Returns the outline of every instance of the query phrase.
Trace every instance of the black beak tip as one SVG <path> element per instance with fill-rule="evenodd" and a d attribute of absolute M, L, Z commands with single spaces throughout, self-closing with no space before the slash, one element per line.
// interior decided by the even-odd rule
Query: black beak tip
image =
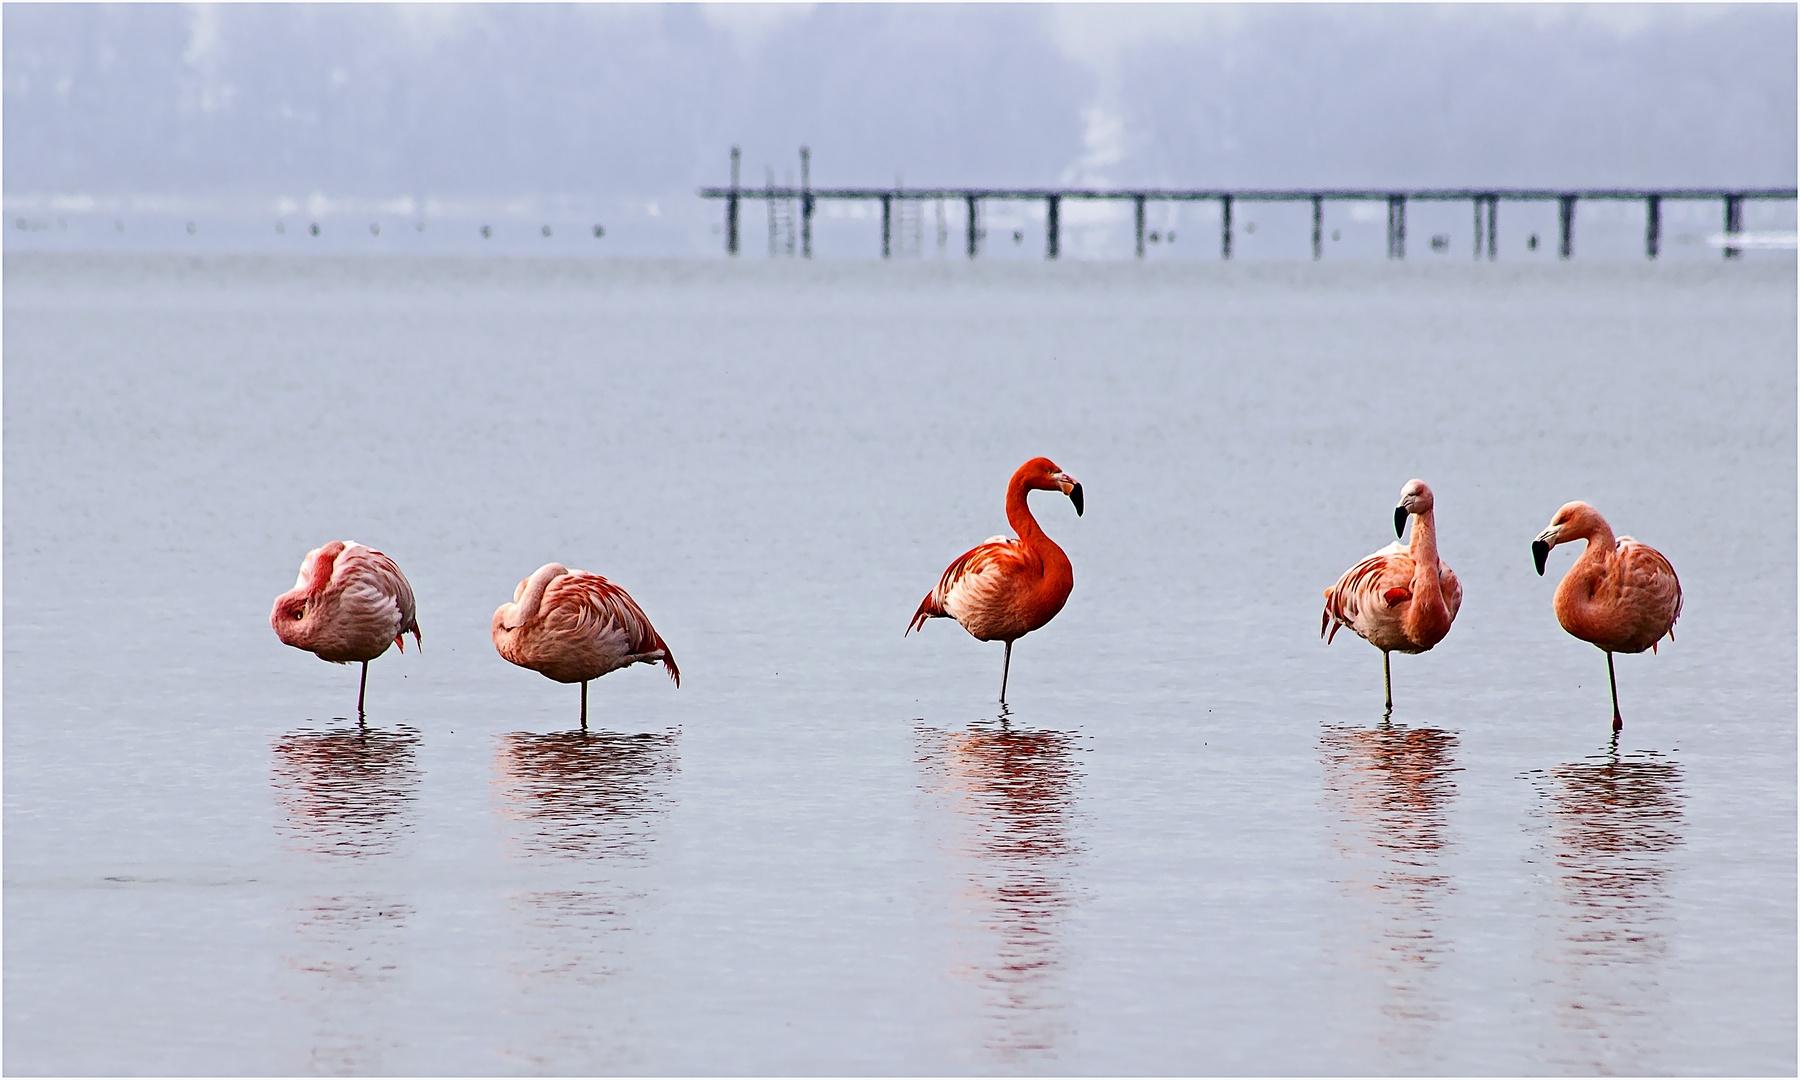
<path fill-rule="evenodd" d="M 1082 487 L 1080 483 L 1073 484 L 1069 496 L 1073 504 L 1078 516 L 1082 516 L 1084 511 L 1084 505 Z"/>
<path fill-rule="evenodd" d="M 1404 533 L 1405 524 L 1409 515 L 1404 507 L 1396 507 L 1394 514 L 1394 521 L 1397 538 L 1402 537 Z"/>
<path fill-rule="evenodd" d="M 1532 552 L 1538 576 L 1543 576 L 1550 545 L 1542 540 L 1535 540 L 1532 545 Z"/>

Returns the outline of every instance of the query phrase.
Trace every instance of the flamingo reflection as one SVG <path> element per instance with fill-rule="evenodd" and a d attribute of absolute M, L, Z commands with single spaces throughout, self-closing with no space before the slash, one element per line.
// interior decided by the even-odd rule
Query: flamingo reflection
<path fill-rule="evenodd" d="M 1666 1025 L 1656 1017 L 1655 1002 L 1668 1002 L 1660 968 L 1670 949 L 1664 928 L 1670 920 L 1668 882 L 1676 863 L 1670 853 L 1683 844 L 1682 775 L 1676 762 L 1652 751 L 1619 754 L 1615 748 L 1607 753 L 1531 775 L 1548 811 L 1550 858 L 1553 864 L 1557 936 L 1549 958 L 1557 970 L 1557 1021 L 1573 1041 L 1565 1050 L 1568 1064 L 1588 1070 L 1643 1072 L 1657 1061 L 1654 1048 Z"/>
<path fill-rule="evenodd" d="M 679 730 L 631 735 L 597 732 L 516 733 L 499 736 L 494 760 L 496 812 L 505 827 L 507 855 L 520 861 L 520 887 L 508 895 L 516 942 L 507 964 L 523 999 L 515 1014 L 536 1019 L 530 1033 L 518 1043 L 522 1065 L 535 1070 L 593 1072 L 606 1054 L 617 1054 L 622 1032 L 609 1036 L 596 1029 L 600 1017 L 630 1014 L 630 1004 L 595 1009 L 596 996 L 614 992 L 608 985 L 625 966 L 644 907 L 654 901 L 654 844 L 674 800 L 672 785 L 679 770 Z"/>
<path fill-rule="evenodd" d="M 370 875 L 363 865 L 392 858 L 413 826 L 412 811 L 422 774 L 416 762 L 421 733 L 405 726 L 392 731 L 361 727 L 296 731 L 275 740 L 271 764 L 272 788 L 282 814 L 277 827 L 294 848 L 337 869 L 324 876 L 344 875 L 341 889 L 297 898 L 291 910 L 298 944 L 286 957 L 288 968 L 301 977 L 305 989 L 294 997 L 306 1003 L 309 1071 L 368 1075 L 385 1071 L 384 1056 L 400 1047 L 384 1010 L 398 999 L 404 984 L 407 928 L 415 909 L 400 893 L 368 888 Z"/>
<path fill-rule="evenodd" d="M 1347 895 L 1366 909 L 1365 933 L 1358 935 L 1348 951 L 1354 965 L 1374 972 L 1383 992 L 1376 1005 L 1385 1022 L 1375 1026 L 1376 1039 L 1400 1054 L 1415 1055 L 1422 1024 L 1439 1018 L 1439 993 L 1431 985 L 1446 951 L 1439 904 L 1454 885 L 1439 860 L 1454 841 L 1448 818 L 1455 791 L 1457 736 L 1442 730 L 1384 726 L 1376 728 L 1327 728 L 1320 737 L 1324 805 L 1334 818 L 1331 841 L 1349 868 L 1341 882 Z"/>
<path fill-rule="evenodd" d="M 415 764 L 421 733 L 404 725 L 393 731 L 349 727 L 319 731 L 303 729 L 279 738 L 273 746 L 272 781 L 278 803 L 285 813 L 282 829 L 302 850 L 325 856 L 362 857 L 392 852 L 412 825 L 409 814 L 421 774 Z"/>
<path fill-rule="evenodd" d="M 957 971 L 976 979 L 982 1018 L 988 1023 L 981 1045 L 1007 1059 L 1051 1053 L 1063 1028 L 1064 925 L 1078 896 L 1071 874 L 1081 849 L 1072 834 L 1076 790 L 1082 776 L 1075 759 L 1078 738 L 1070 733 L 978 725 L 959 732 L 920 726 L 915 735 L 925 792 L 948 811 L 948 847 L 958 881 L 954 922 L 976 931 L 958 943 Z"/>

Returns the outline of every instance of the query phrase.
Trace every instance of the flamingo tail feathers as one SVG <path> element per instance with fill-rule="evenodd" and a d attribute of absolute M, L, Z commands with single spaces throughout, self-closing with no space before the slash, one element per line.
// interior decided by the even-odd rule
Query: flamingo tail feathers
<path fill-rule="evenodd" d="M 936 594 L 935 590 L 924 598 L 915 613 L 904 636 L 917 629 L 921 629 L 928 618 L 945 616 L 945 612 L 936 602 Z"/>

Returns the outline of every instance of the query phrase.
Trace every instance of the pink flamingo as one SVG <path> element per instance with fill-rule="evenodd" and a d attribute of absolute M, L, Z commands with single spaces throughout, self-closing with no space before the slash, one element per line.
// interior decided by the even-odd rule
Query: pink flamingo
<path fill-rule="evenodd" d="M 362 670 L 358 701 L 359 720 L 363 717 L 368 661 L 381 656 L 392 642 L 404 652 L 403 635 L 409 631 L 421 645 L 413 592 L 404 574 L 387 555 L 352 541 L 333 541 L 306 554 L 294 588 L 276 599 L 270 618 L 272 628 L 283 643 L 312 652 L 323 660 L 336 663 L 361 662 Z"/>
<path fill-rule="evenodd" d="M 1048 623 L 1063 607 L 1072 589 L 1072 567 L 1064 551 L 1044 534 L 1027 506 L 1028 490 L 1058 491 L 1069 496 L 1079 517 L 1083 512 L 1082 485 L 1045 458 L 1037 457 L 1018 467 L 1007 485 L 1006 518 L 1019 537 L 994 536 L 955 560 L 944 572 L 936 588 L 923 599 L 905 633 L 921 628 L 928 618 L 952 617 L 979 641 L 1002 640 L 1005 644 L 1000 702 L 1004 705 L 1012 644 L 1017 638 Z"/>
<path fill-rule="evenodd" d="M 627 592 L 602 576 L 547 563 L 517 585 L 513 602 L 500 605 L 492 619 L 492 639 L 500 655 L 509 662 L 538 672 L 555 681 L 581 683 L 581 725 L 587 725 L 587 685 L 590 680 L 635 663 L 662 663 L 677 687 L 681 676 L 671 653 L 642 610 Z"/>
<path fill-rule="evenodd" d="M 1613 659 L 1614 652 L 1640 653 L 1647 648 L 1654 652 L 1664 634 L 1673 640 L 1672 629 L 1681 611 L 1682 597 L 1679 581 L 1669 561 L 1659 551 L 1626 535 L 1615 538 L 1609 524 L 1591 505 L 1578 501 L 1564 504 L 1531 546 L 1538 574 L 1543 576 L 1549 551 L 1558 544 L 1583 538 L 1589 542 L 1556 589 L 1553 605 L 1558 621 L 1569 634 L 1600 647 L 1606 653 L 1614 713 L 1613 731 L 1622 729 Z"/>
<path fill-rule="evenodd" d="M 1410 546 L 1402 548 L 1398 541 L 1358 562 L 1326 591 L 1320 634 L 1330 643 L 1340 625 L 1348 627 L 1382 651 L 1387 711 L 1393 710 L 1389 652 L 1419 653 L 1429 650 L 1446 636 L 1461 604 L 1462 590 L 1455 573 L 1440 561 L 1437 550 L 1433 493 L 1423 481 L 1414 478 L 1404 487 L 1393 517 L 1397 536 L 1403 535 L 1408 515 L 1416 519 Z"/>

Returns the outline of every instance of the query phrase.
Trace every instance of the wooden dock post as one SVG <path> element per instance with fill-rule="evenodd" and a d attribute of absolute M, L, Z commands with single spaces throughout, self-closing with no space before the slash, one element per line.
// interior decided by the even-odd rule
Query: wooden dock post
<path fill-rule="evenodd" d="M 1484 198 L 1478 195 L 1473 199 L 1473 235 L 1474 239 L 1473 256 L 1475 261 L 1481 261 L 1483 250 L 1483 242 L 1484 224 L 1483 220 Z"/>
<path fill-rule="evenodd" d="M 1312 204 L 1312 257 L 1314 261 L 1320 261 L 1322 257 L 1322 196 L 1314 195 L 1311 200 Z"/>
<path fill-rule="evenodd" d="M 1227 194 L 1220 196 L 1221 212 L 1221 251 L 1223 260 L 1230 260 L 1232 252 L 1232 196 Z"/>
<path fill-rule="evenodd" d="M 1733 238 L 1742 232 L 1742 209 L 1743 195 L 1729 194 L 1724 198 L 1725 233 L 1728 238 Z M 1743 249 L 1728 244 L 1723 250 L 1723 257 L 1728 260 L 1741 258 Z"/>
<path fill-rule="evenodd" d="M 1575 208 L 1577 197 L 1572 194 L 1564 194 L 1559 197 L 1559 226 L 1560 230 L 1558 258 L 1566 261 L 1572 257 L 1572 238 Z"/>
<path fill-rule="evenodd" d="M 1047 209 L 1047 242 L 1046 259 L 1053 261 L 1059 259 L 1059 223 L 1060 195 L 1052 194 L 1046 197 Z"/>
<path fill-rule="evenodd" d="M 1140 259 L 1145 258 L 1145 240 L 1146 198 L 1142 193 L 1134 196 L 1136 252 L 1136 257 Z"/>
<path fill-rule="evenodd" d="M 978 226 L 978 198 L 974 195 L 966 195 L 966 227 L 967 257 L 972 260 L 976 258 L 978 251 L 978 243 L 980 234 Z"/>
<path fill-rule="evenodd" d="M 739 254 L 739 182 L 741 151 L 739 147 L 734 145 L 731 149 L 730 157 L 731 163 L 730 170 L 731 182 L 730 193 L 727 200 L 726 225 L 728 254 L 734 257 Z"/>
<path fill-rule="evenodd" d="M 1405 242 L 1405 195 L 1391 194 L 1387 197 L 1388 209 L 1388 243 L 1387 258 L 1404 260 Z"/>
<path fill-rule="evenodd" d="M 812 258 L 812 219 L 814 208 L 814 202 L 810 187 L 810 152 L 808 147 L 803 145 L 800 149 L 802 195 L 802 256 L 808 259 Z"/>
<path fill-rule="evenodd" d="M 1646 258 L 1653 261 L 1658 258 L 1660 247 L 1661 219 L 1661 195 L 1648 195 L 1646 202 L 1645 251 Z"/>
<path fill-rule="evenodd" d="M 883 193 L 881 197 L 882 209 L 882 257 L 886 259 L 891 258 L 892 219 L 893 200 L 895 196 L 891 193 Z"/>
<path fill-rule="evenodd" d="M 1498 196 L 1490 193 L 1487 198 L 1487 256 L 1490 261 L 1495 261 L 1497 254 L 1496 227 Z"/>

